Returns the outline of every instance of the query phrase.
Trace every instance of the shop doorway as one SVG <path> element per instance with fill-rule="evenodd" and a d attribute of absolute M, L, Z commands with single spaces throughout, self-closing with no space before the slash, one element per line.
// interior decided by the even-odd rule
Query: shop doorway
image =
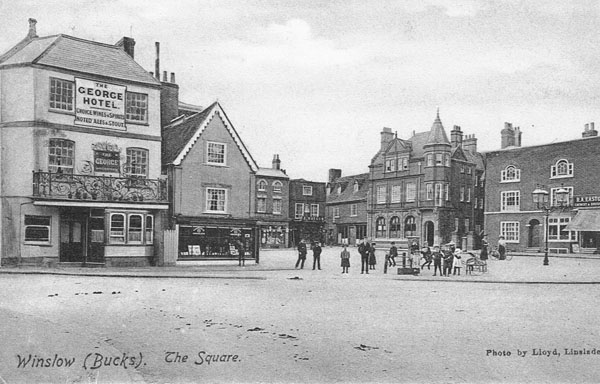
<path fill-rule="evenodd" d="M 541 245 L 541 239 L 540 222 L 536 219 L 531 219 L 528 225 L 529 230 L 528 233 L 528 247 L 531 248 L 539 248 Z"/>
<path fill-rule="evenodd" d="M 424 227 L 425 236 L 424 236 L 426 244 L 430 247 L 434 245 L 434 223 L 430 221 L 427 221 L 424 226 Z"/>
<path fill-rule="evenodd" d="M 81 214 L 62 214 L 60 218 L 60 262 L 79 262 L 83 263 L 85 261 L 86 251 L 85 247 L 86 243 L 86 216 Z"/>

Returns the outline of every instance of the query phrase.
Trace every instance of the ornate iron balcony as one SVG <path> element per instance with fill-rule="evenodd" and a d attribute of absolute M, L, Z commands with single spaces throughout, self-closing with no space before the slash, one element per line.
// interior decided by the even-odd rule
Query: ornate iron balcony
<path fill-rule="evenodd" d="M 33 196 L 43 198 L 81 201 L 83 200 L 105 202 L 109 201 L 132 202 L 167 202 L 166 180 L 158 179 L 150 179 L 135 177 L 115 177 L 54 173 L 38 171 L 33 171 Z"/>

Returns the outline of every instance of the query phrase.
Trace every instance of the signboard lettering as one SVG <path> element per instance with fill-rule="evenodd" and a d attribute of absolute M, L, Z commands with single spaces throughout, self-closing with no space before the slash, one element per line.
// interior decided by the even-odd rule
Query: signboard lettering
<path fill-rule="evenodd" d="M 94 170 L 97 172 L 102 172 L 119 173 L 120 169 L 120 153 L 111 151 L 95 150 L 94 153 Z"/>
<path fill-rule="evenodd" d="M 75 102 L 75 124 L 85 126 L 116 129 L 125 129 L 125 99 L 126 87 L 102 82 L 76 78 L 76 84 L 75 91 L 76 95 Z"/>
<path fill-rule="evenodd" d="M 574 206 L 577 207 L 585 207 L 600 206 L 600 195 L 576 195 L 578 196 L 574 196 Z"/>

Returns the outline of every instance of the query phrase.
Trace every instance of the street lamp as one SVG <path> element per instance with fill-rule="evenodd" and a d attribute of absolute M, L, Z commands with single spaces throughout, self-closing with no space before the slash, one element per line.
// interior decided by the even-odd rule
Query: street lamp
<path fill-rule="evenodd" d="M 545 253 L 543 263 L 544 267 L 549 265 L 548 252 L 548 224 L 550 211 L 551 212 L 558 209 L 562 210 L 567 206 L 569 191 L 562 187 L 555 191 L 556 201 L 559 206 L 553 206 L 551 202 L 549 202 L 549 192 L 538 185 L 536 189 L 532 193 L 533 201 L 537 206 L 537 208 L 543 210 L 545 218 Z"/>

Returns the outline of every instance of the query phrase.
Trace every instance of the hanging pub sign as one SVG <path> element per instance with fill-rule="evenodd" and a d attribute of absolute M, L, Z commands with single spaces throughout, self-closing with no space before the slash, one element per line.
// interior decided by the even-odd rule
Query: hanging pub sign
<path fill-rule="evenodd" d="M 125 101 L 126 87 L 98 81 L 76 78 L 75 81 L 75 124 L 85 126 L 116 129 L 125 129 Z"/>
<path fill-rule="evenodd" d="M 97 172 L 116 173 L 120 173 L 120 154 L 119 152 L 100 150 L 94 150 L 94 170 Z"/>

